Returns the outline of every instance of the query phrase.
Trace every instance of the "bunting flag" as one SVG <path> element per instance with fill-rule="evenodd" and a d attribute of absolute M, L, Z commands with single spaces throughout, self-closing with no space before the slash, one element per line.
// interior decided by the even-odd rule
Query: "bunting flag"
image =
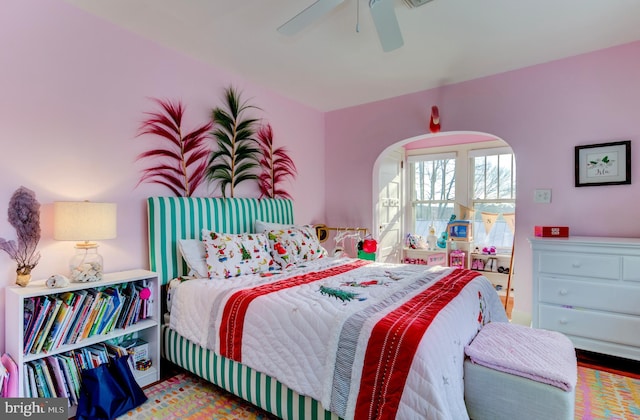
<path fill-rule="evenodd" d="M 488 235 L 493 227 L 499 215 L 498 213 L 493 213 L 481 212 L 481 216 L 483 221 L 486 233 Z"/>
<path fill-rule="evenodd" d="M 515 232 L 515 213 L 503 213 L 503 218 L 505 219 L 506 223 L 510 230 L 513 235 Z"/>
<path fill-rule="evenodd" d="M 459 220 L 473 220 L 474 218 L 475 210 L 472 209 L 468 207 L 458 204 L 460 211 L 460 215 Z"/>

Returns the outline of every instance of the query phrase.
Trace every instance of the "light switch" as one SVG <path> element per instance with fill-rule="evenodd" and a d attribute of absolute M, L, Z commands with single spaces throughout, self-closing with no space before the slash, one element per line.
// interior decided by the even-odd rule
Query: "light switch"
<path fill-rule="evenodd" d="M 536 189 L 534 192 L 534 202 L 537 203 L 550 203 L 551 201 L 551 189 Z"/>

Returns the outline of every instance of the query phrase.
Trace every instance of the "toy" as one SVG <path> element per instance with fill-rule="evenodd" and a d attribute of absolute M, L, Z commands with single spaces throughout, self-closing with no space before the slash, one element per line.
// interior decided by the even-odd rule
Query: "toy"
<path fill-rule="evenodd" d="M 453 241 L 472 241 L 472 224 L 468 221 L 452 221 L 448 223 L 447 229 L 449 236 Z"/>
<path fill-rule="evenodd" d="M 451 267 L 460 268 L 464 268 L 464 266 L 465 252 L 464 252 L 460 250 L 452 250 L 449 257 L 450 257 L 449 266 Z"/>
<path fill-rule="evenodd" d="M 413 249 L 424 249 L 428 247 L 428 246 L 424 239 L 421 235 L 413 234 L 408 234 L 407 236 L 406 243 L 407 247 Z"/>
<path fill-rule="evenodd" d="M 442 232 L 440 237 L 437 241 L 437 245 L 438 247 L 443 249 L 446 248 L 446 244 L 448 237 L 448 236 L 447 232 Z"/>
<path fill-rule="evenodd" d="M 435 229 L 433 225 L 432 224 L 429 228 L 429 234 L 427 238 L 427 243 L 429 251 L 430 250 L 436 250 L 437 244 L 437 239 L 438 239 L 435 235 Z"/>

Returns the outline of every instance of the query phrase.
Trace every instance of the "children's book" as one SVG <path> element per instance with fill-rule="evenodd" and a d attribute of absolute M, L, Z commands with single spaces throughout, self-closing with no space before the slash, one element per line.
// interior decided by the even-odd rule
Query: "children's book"
<path fill-rule="evenodd" d="M 105 293 L 109 295 L 111 298 L 108 310 L 105 313 L 103 318 L 98 329 L 98 334 L 102 334 L 110 332 L 121 309 L 123 304 L 122 297 L 117 287 L 113 287 L 105 290 Z"/>
<path fill-rule="evenodd" d="M 101 295 L 102 301 L 100 306 L 97 311 L 96 315 L 92 323 L 91 328 L 89 331 L 88 336 L 92 336 L 98 334 L 99 334 L 99 329 L 103 319 L 110 306 L 112 305 L 112 296 L 104 291 L 103 291 Z"/>
<path fill-rule="evenodd" d="M 50 356 L 45 358 L 45 362 L 50 372 L 52 377 L 53 385 L 56 391 L 56 395 L 60 398 L 70 398 L 68 386 L 64 377 L 64 375 L 56 357 Z"/>
<path fill-rule="evenodd" d="M 62 301 L 53 296 L 52 301 L 52 307 L 51 311 L 47 314 L 47 318 L 45 321 L 41 330 L 36 338 L 32 352 L 36 354 L 41 352 L 43 346 L 47 336 L 57 316 L 57 314 L 61 306 Z"/>
<path fill-rule="evenodd" d="M 51 306 L 51 299 L 45 297 L 40 300 L 40 304 L 36 308 L 37 313 L 36 317 L 32 323 L 28 336 L 25 336 L 25 341 L 26 343 L 24 347 L 24 354 L 29 354 L 32 348 L 35 341 L 36 337 L 40 330 L 48 312 Z"/>
<path fill-rule="evenodd" d="M 42 365 L 42 359 L 36 360 L 32 362 L 35 372 L 35 379 L 38 396 L 41 398 L 51 398 L 51 393 L 48 385 L 45 378 L 45 374 Z"/>
<path fill-rule="evenodd" d="M 80 393 L 80 375 L 72 353 L 59 354 L 58 357 L 62 365 L 64 373 L 68 383 L 70 386 L 72 402 L 77 404 Z"/>
<path fill-rule="evenodd" d="M 70 313 L 67 320 L 63 326 L 62 330 L 57 339 L 54 343 L 53 347 L 54 349 L 59 347 L 66 342 L 67 337 L 80 311 L 85 298 L 87 293 L 86 290 L 80 290 L 73 293 L 73 297 L 71 303 L 71 308 Z"/>
<path fill-rule="evenodd" d="M 26 363 L 25 365 L 27 370 L 27 374 L 25 377 L 25 396 L 27 397 L 38 398 L 38 392 L 36 380 L 35 375 L 35 369 L 31 363 Z"/>
<path fill-rule="evenodd" d="M 53 347 L 53 345 L 61 331 L 64 324 L 67 320 L 70 313 L 71 307 L 67 300 L 61 296 L 57 297 L 61 301 L 60 307 L 54 320 L 50 330 L 46 338 L 42 347 L 42 351 L 46 352 L 50 351 Z"/>
<path fill-rule="evenodd" d="M 102 292 L 97 291 L 95 298 L 90 311 L 86 319 L 84 324 L 81 328 L 78 338 L 77 342 L 90 336 L 90 332 L 96 318 L 101 307 L 104 303 L 104 298 Z"/>
<path fill-rule="evenodd" d="M 92 292 L 93 289 L 85 290 L 86 294 L 87 293 L 81 307 L 79 308 L 78 313 L 72 324 L 71 329 L 68 334 L 68 336 L 65 340 L 65 344 L 71 344 L 75 343 L 83 325 L 84 325 L 93 304 L 95 297 L 95 291 Z"/>

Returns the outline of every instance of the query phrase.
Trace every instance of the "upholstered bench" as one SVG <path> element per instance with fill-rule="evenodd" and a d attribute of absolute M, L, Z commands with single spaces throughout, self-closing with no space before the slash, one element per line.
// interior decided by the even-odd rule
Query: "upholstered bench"
<path fill-rule="evenodd" d="M 498 420 L 502 419 L 535 420 L 573 420 L 575 408 L 575 388 L 577 380 L 577 364 L 574 346 L 566 336 L 557 332 L 531 328 L 509 323 L 494 322 L 484 326 L 473 341 L 464 349 L 467 357 L 464 363 L 464 392 L 466 405 L 470 418 L 474 420 Z"/>

